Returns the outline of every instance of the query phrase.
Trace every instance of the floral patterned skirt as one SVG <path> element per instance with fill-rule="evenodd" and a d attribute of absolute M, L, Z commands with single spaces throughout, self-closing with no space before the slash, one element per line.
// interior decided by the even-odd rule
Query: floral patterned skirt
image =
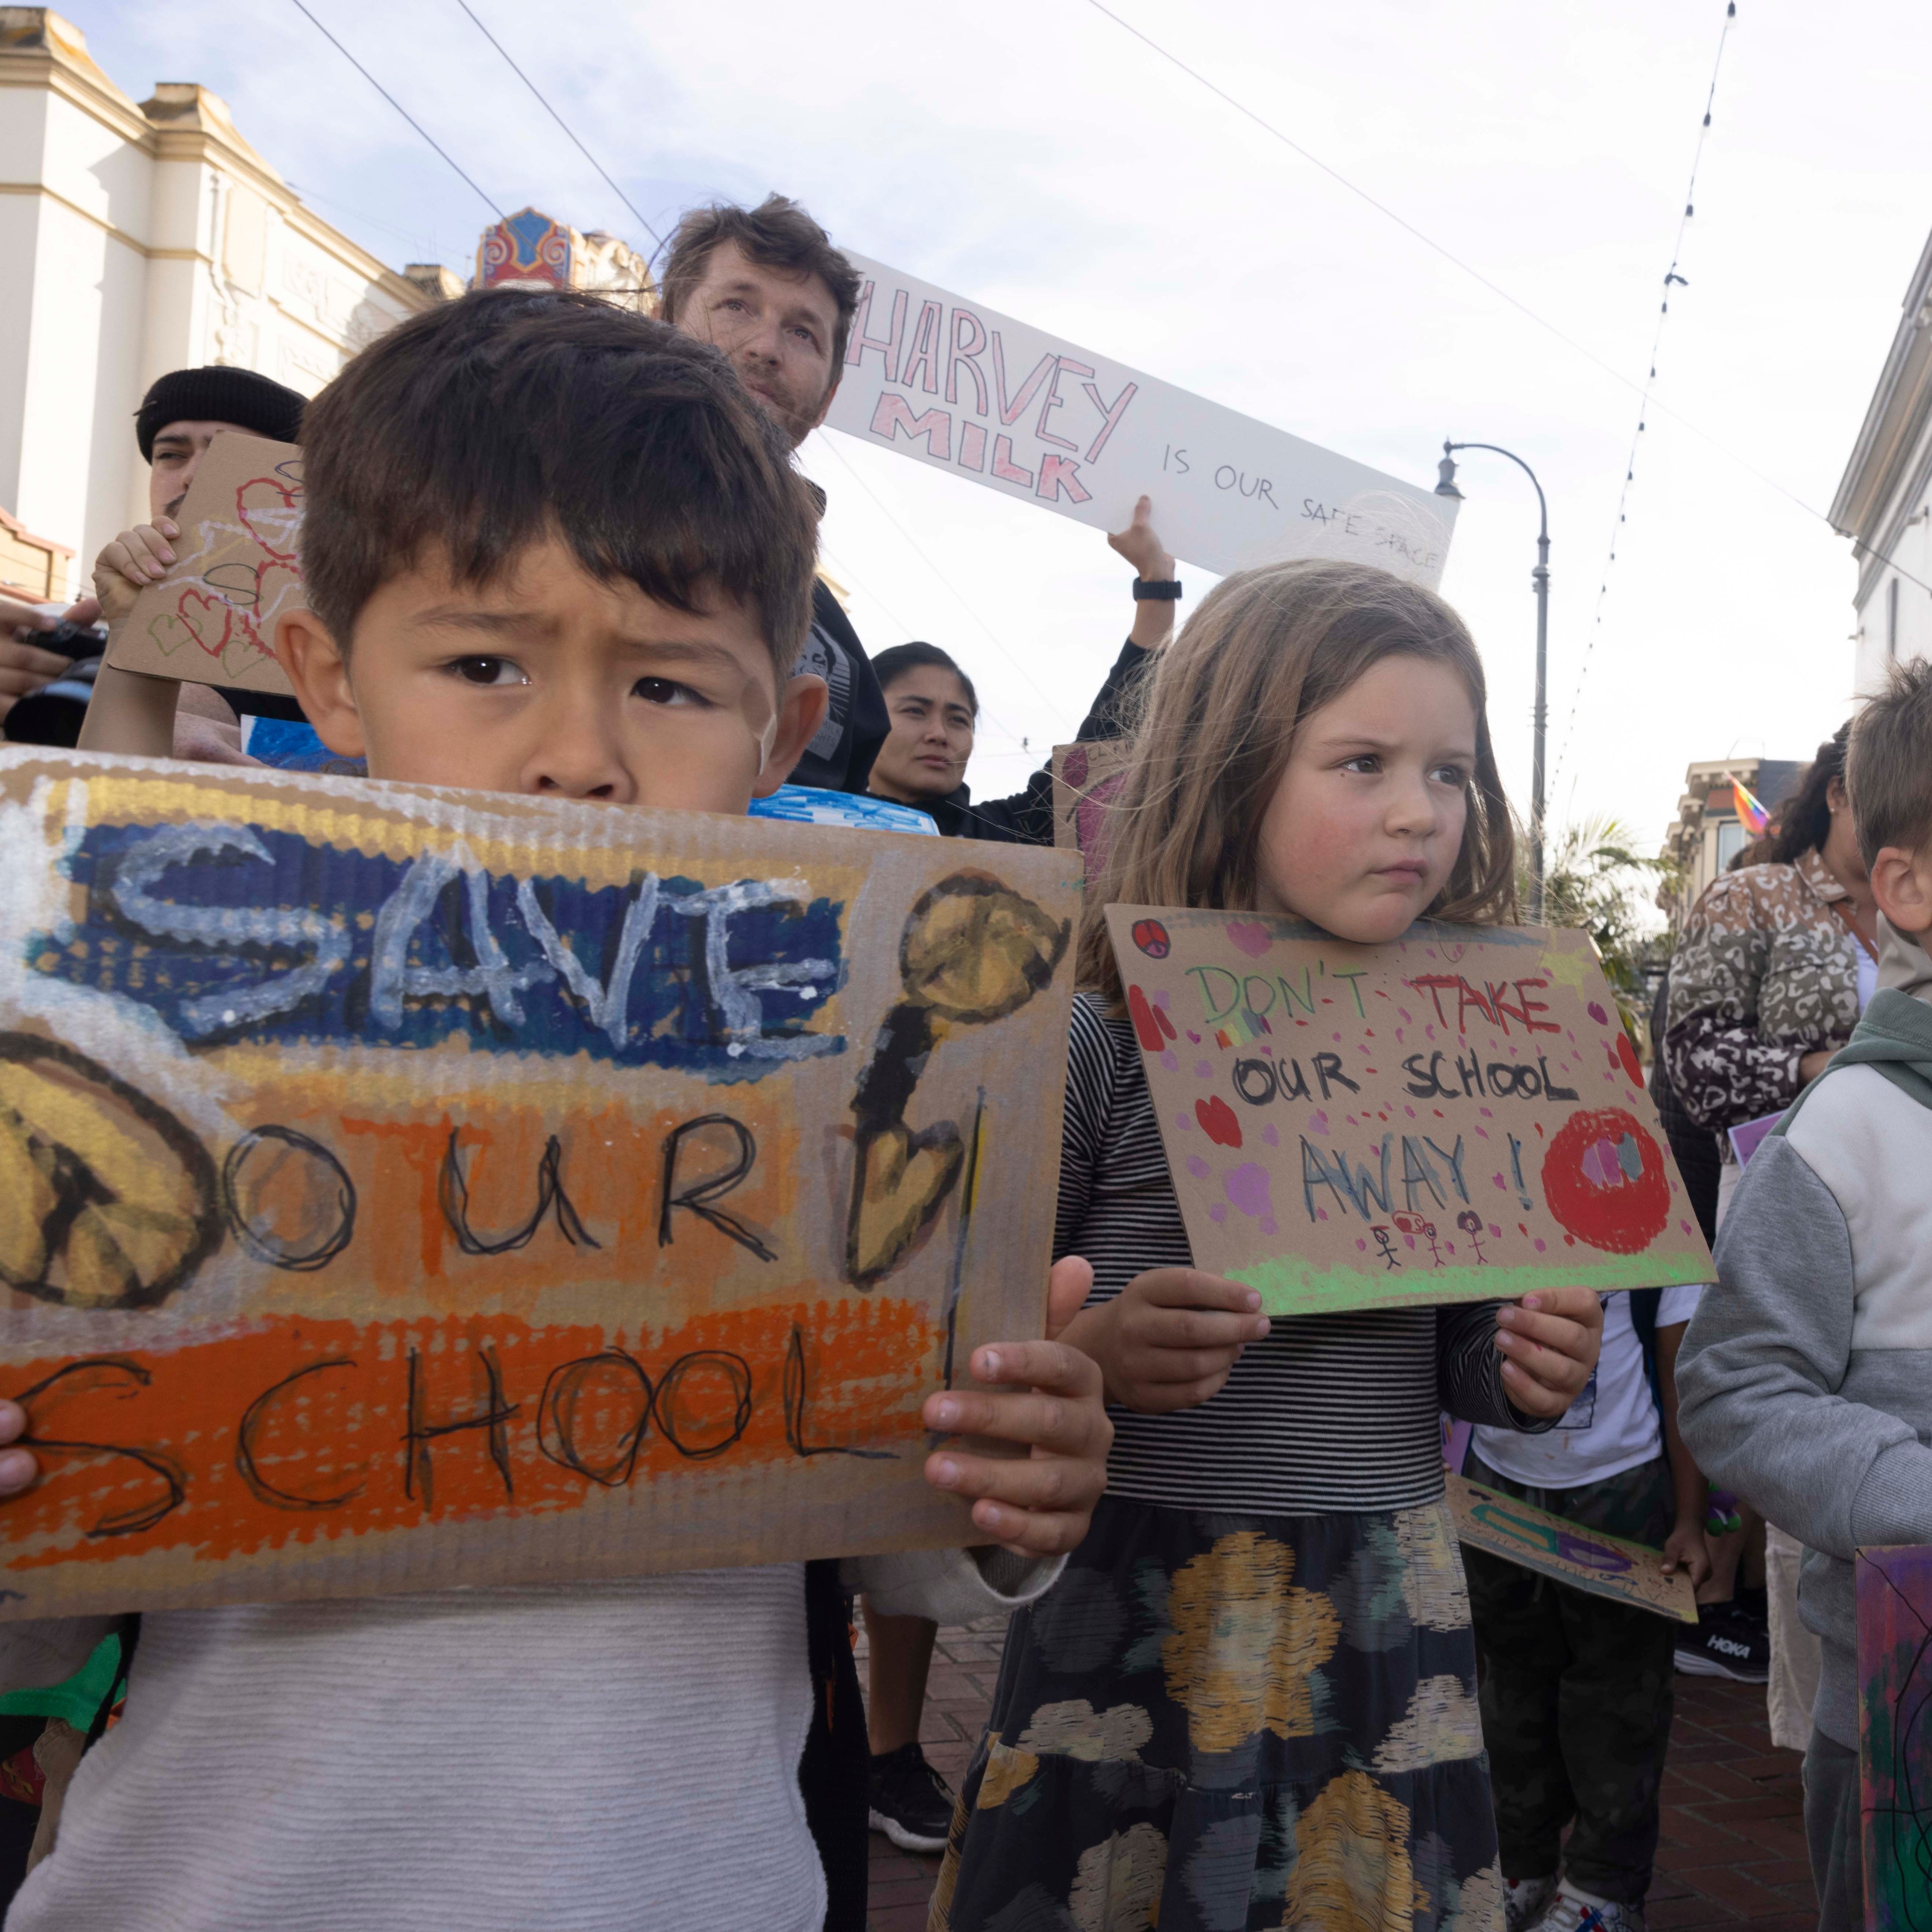
<path fill-rule="evenodd" d="M 1107 1497 L 1055 1588 L 1013 1618 L 988 1730 L 964 1781 L 930 1917 L 931 1932 L 1249 1932 L 1251 1928 L 1327 1932 L 1500 1932 L 1502 1897 L 1465 1578 L 1445 1504 L 1377 1514 L 1276 1516 L 1196 1513 Z"/>

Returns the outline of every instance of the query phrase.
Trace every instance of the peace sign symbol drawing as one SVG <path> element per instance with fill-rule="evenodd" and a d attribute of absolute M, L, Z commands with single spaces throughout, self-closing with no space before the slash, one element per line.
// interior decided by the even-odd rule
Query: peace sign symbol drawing
<path fill-rule="evenodd" d="M 152 1307 L 188 1280 L 220 1240 L 222 1226 L 214 1166 L 202 1143 L 173 1115 L 86 1057 L 53 1041 L 20 1033 L 0 1033 L 0 1196 L 10 1206 L 0 1222 L 0 1283 L 41 1300 L 82 1309 Z"/>

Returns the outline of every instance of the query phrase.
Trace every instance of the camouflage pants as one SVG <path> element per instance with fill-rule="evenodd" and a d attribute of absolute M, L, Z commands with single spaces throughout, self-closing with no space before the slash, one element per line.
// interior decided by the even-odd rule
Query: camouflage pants
<path fill-rule="evenodd" d="M 1495 1799 L 1502 1872 L 1516 1881 L 1557 1872 L 1562 1832 L 1575 1821 L 1562 1866 L 1580 1890 L 1622 1904 L 1641 1905 L 1649 1886 L 1659 1832 L 1659 1788 L 1672 1713 L 1675 1624 L 1660 1616 L 1570 1588 L 1480 1551 L 1463 1551 L 1482 1673 L 1479 1702 Z M 1566 1490 L 1533 1490 L 1500 1475 L 1472 1454 L 1466 1472 L 1471 1478 L 1587 1526 L 1660 1546 L 1671 1525 L 1672 1497 L 1666 1464 L 1661 1457 L 1600 1482 Z"/>

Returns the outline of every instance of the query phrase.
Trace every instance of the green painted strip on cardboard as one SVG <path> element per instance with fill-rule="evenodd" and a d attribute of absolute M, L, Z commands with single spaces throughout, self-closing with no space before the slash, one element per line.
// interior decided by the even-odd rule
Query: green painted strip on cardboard
<path fill-rule="evenodd" d="M 1304 1258 L 1288 1255 L 1230 1270 L 1228 1277 L 1260 1292 L 1266 1313 L 1280 1316 L 1474 1300 L 1510 1300 L 1550 1286 L 1548 1267 L 1447 1266 L 1414 1272 L 1413 1286 L 1390 1282 L 1386 1292 L 1378 1295 L 1354 1267 L 1316 1269 Z M 1605 1294 L 1627 1288 L 1706 1280 L 1708 1270 L 1696 1267 L 1694 1258 L 1630 1256 L 1592 1260 L 1566 1270 L 1565 1280 Z"/>

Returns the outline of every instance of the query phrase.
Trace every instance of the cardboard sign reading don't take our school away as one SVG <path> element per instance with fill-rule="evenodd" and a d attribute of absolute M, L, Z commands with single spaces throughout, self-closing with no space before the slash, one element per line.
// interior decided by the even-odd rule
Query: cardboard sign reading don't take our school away
<path fill-rule="evenodd" d="M 302 452 L 298 446 L 224 430 L 213 437 L 176 518 L 176 562 L 162 580 L 145 587 L 110 638 L 106 662 L 119 669 L 186 682 L 218 685 L 289 694 L 291 688 L 273 653 L 275 626 L 283 615 L 305 606 L 298 552 L 303 508 Z"/>
<path fill-rule="evenodd" d="M 921 1404 L 990 1338 L 1040 1334 L 1054 1196 L 1075 890 L 1065 855 L 923 838 L 22 748 L 0 752 L 0 845 L 10 887 L 0 912 L 0 1394 L 22 1403 L 44 1477 L 0 1508 L 0 1616 L 20 1617 L 680 1569 L 972 1540 L 966 1505 L 926 1485 Z"/>
<path fill-rule="evenodd" d="M 1182 560 L 1218 573 L 1305 556 L 1345 558 L 1378 566 L 1432 588 L 1439 582 L 1454 524 L 1454 502 L 878 262 L 849 255 L 862 284 L 841 379 L 826 426 L 1104 531 L 1125 530 L 1140 494 L 1150 494 L 1162 540 Z"/>
<path fill-rule="evenodd" d="M 1400 940 L 1373 947 L 1346 944 L 1295 920 L 1114 905 L 1107 918 L 1196 1265 L 1258 1288 L 1268 1312 L 1280 1315 L 1506 1297 L 1566 1283 L 1610 1290 L 1708 1280 L 1712 1265 L 1590 941 L 1580 931 L 1417 924 Z"/>

